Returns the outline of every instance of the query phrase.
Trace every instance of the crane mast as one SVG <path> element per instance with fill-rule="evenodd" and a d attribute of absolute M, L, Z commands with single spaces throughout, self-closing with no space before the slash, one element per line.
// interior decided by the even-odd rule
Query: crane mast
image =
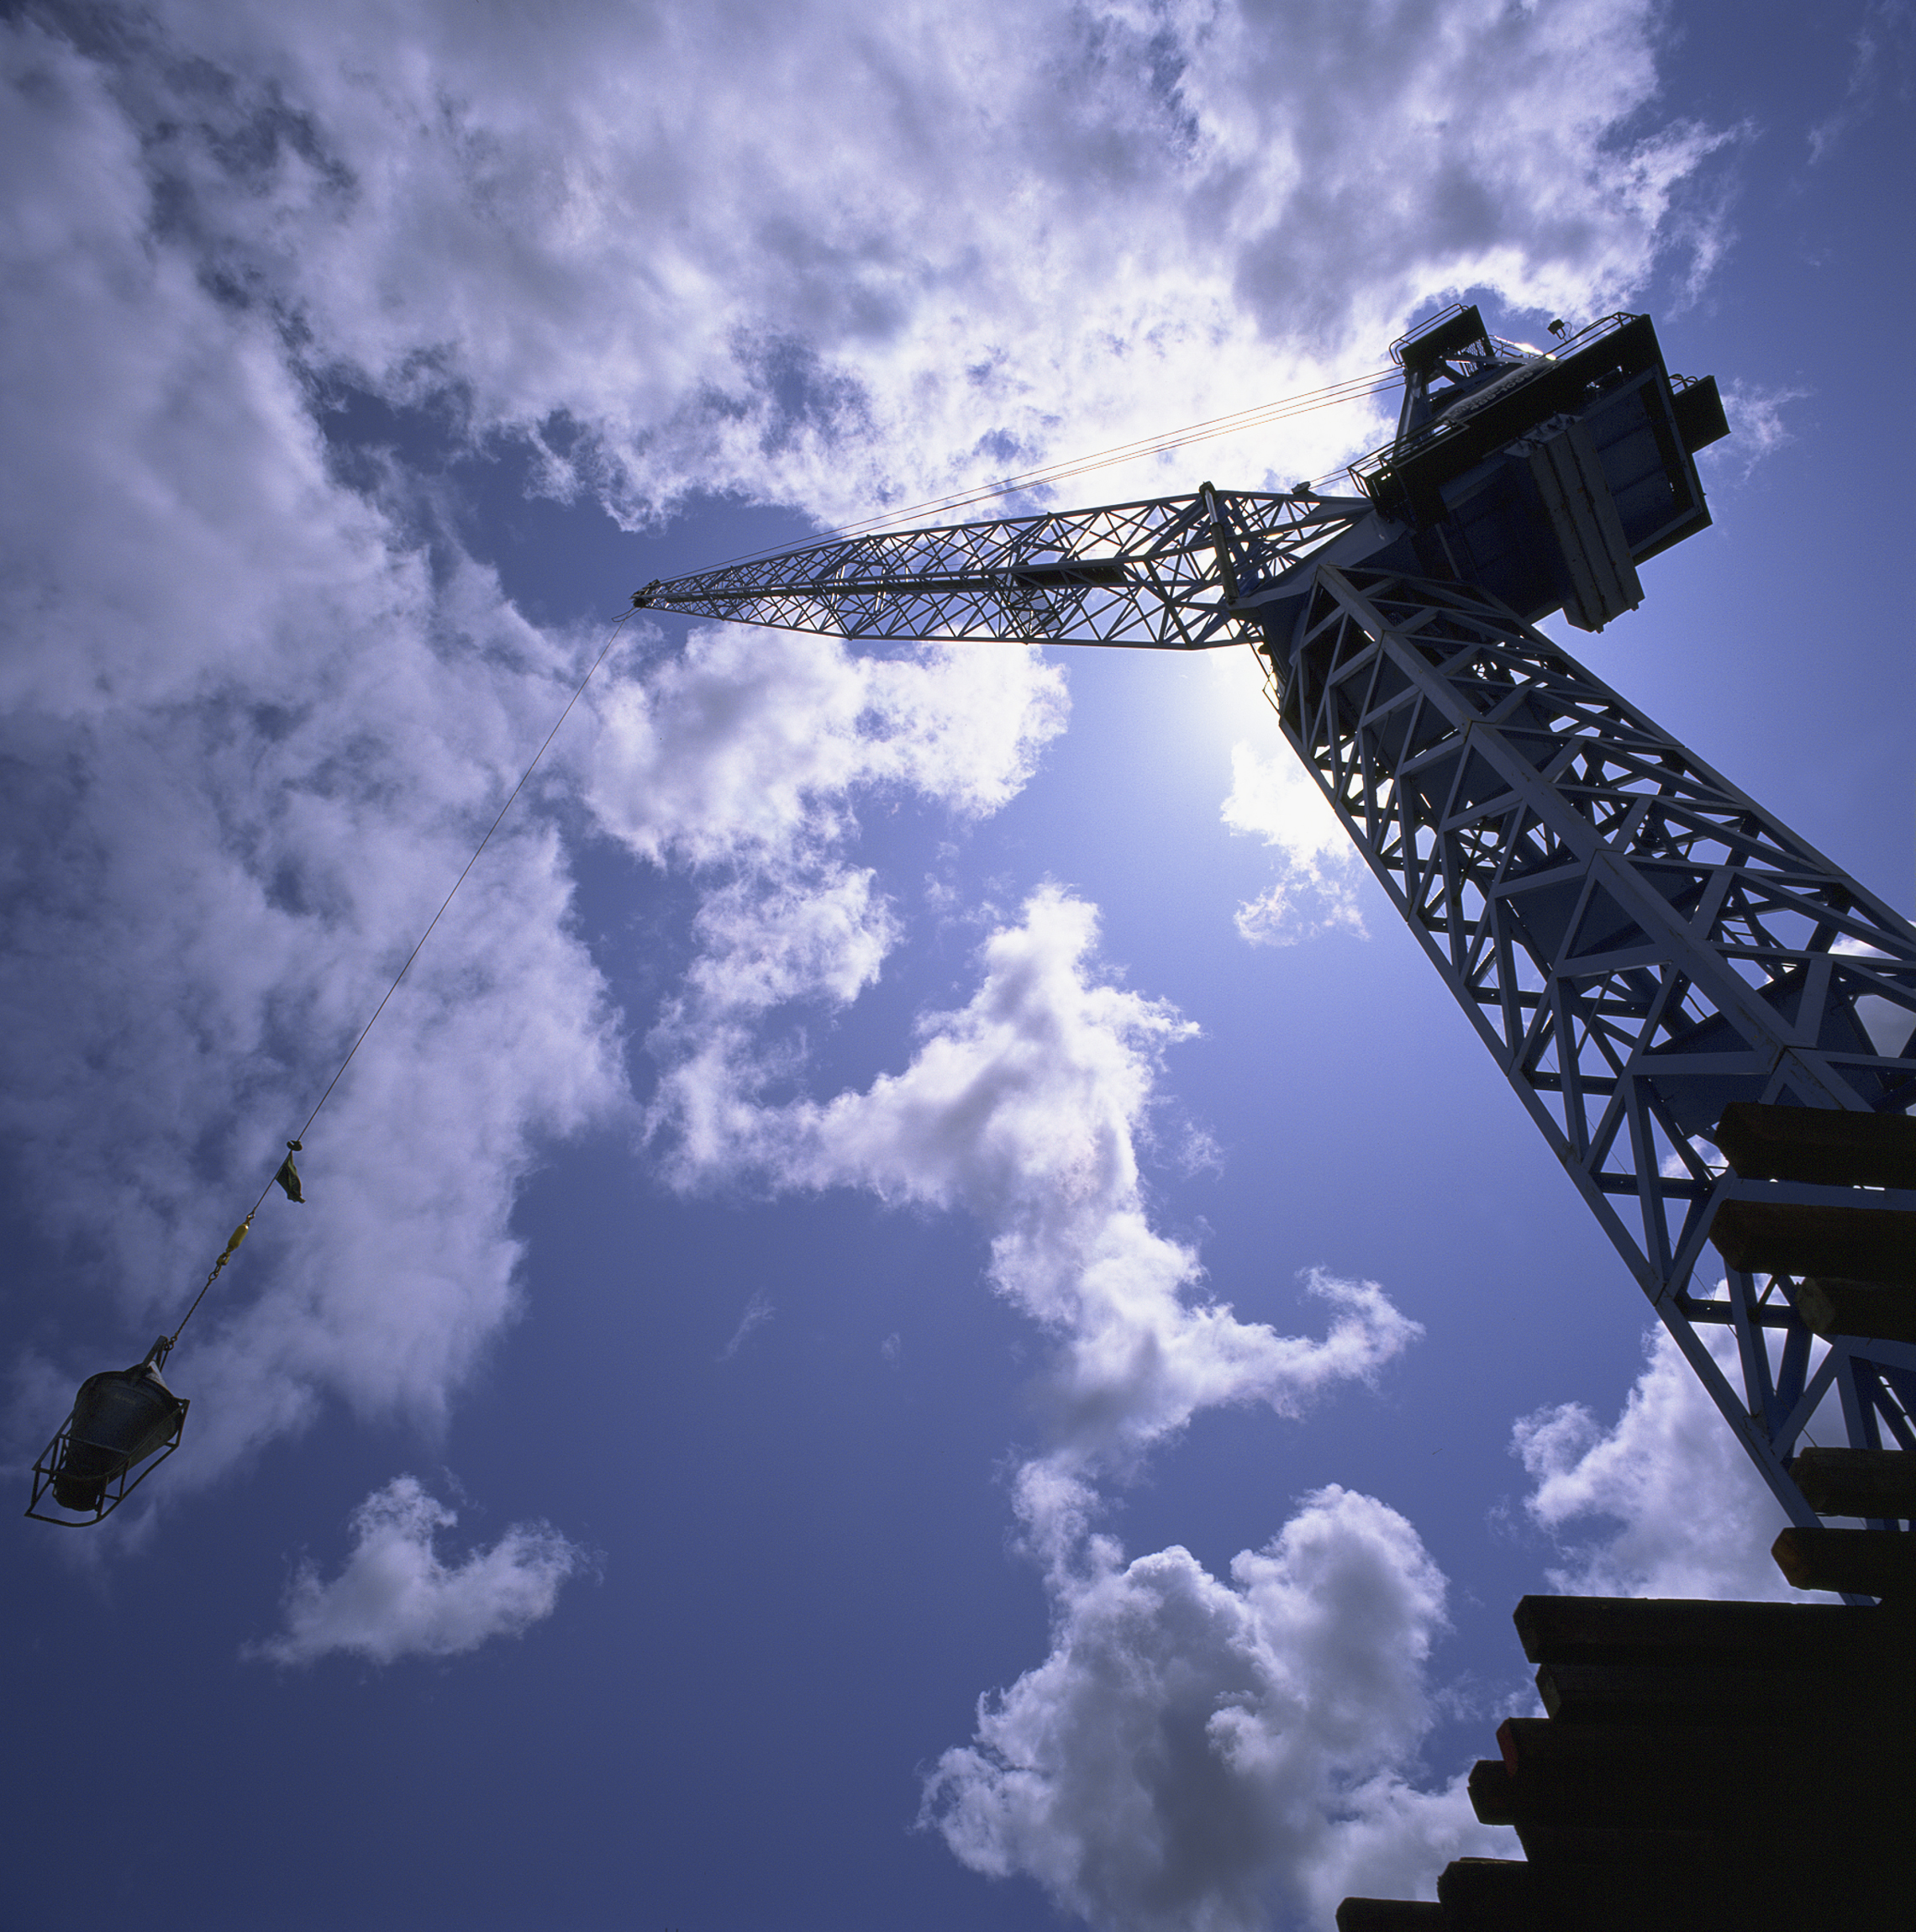
<path fill-rule="evenodd" d="M 1261 656 L 1282 729 L 1792 1521 L 1819 1520 L 1790 1467 L 1807 1423 L 1833 1394 L 1852 1451 L 1916 1450 L 1916 929 L 1535 628 L 1551 612 L 1590 631 L 1641 602 L 1640 563 L 1709 524 L 1693 453 L 1728 430 L 1714 382 L 1671 377 L 1648 317 L 1613 315 L 1543 354 L 1492 337 L 1475 308 L 1455 307 L 1392 347 L 1405 382 L 1398 435 L 1353 467 L 1354 495 L 1200 489 L 1187 496 L 833 540 L 645 587 L 637 606 L 866 639 L 1007 640 L 1190 650 L 1247 642 Z M 1866 1506 L 1822 1496 L 1822 1508 L 1896 1527 L 1908 1501 Z M 1734 1375 L 1720 1369 L 1706 1329 L 1734 1335 Z"/>

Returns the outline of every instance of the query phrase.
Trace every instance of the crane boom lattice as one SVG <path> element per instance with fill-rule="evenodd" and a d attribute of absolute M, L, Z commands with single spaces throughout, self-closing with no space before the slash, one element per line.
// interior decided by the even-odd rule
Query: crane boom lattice
<path fill-rule="evenodd" d="M 1693 452 L 1728 431 L 1715 383 L 1670 376 L 1647 317 L 1609 316 L 1546 355 L 1491 337 L 1475 308 L 1454 308 L 1392 348 L 1406 381 L 1397 438 L 1353 468 L 1360 497 L 1225 491 L 826 542 L 645 589 L 640 606 L 871 639 L 993 640 L 1189 649 L 1248 642 L 1263 658 L 1281 727 L 1774 1493 L 1798 1524 L 1819 1520 L 1789 1462 L 1813 1413 L 1834 1394 L 1851 1450 L 1916 1453 L 1916 930 L 1535 628 L 1552 611 L 1590 630 L 1641 602 L 1639 565 L 1709 524 Z M 1708 1329 L 1734 1334 L 1735 1377 L 1719 1369 Z"/>
<path fill-rule="evenodd" d="M 649 587 L 634 602 L 698 616 L 867 639 L 1038 641 L 1156 648 L 1198 649 L 1238 640 L 1224 587 L 1247 592 L 1311 555 L 1372 511 L 1369 500 L 1206 490 L 1187 496 L 838 540 Z"/>
<path fill-rule="evenodd" d="M 1814 1523 L 1785 1467 L 1813 1411 L 1834 1387 L 1855 1445 L 1915 1447 L 1916 1346 L 1839 1335 L 1811 1373 L 1812 1337 L 1785 1281 L 1729 1268 L 1724 1294 L 1696 1292 L 1704 1244 L 1724 1202 L 1847 1208 L 1851 1188 L 1739 1178 L 1713 1140 L 1725 1106 L 1742 1103 L 1898 1111 L 1916 1098 L 1916 930 L 1508 608 L 1466 586 L 1326 566 L 1272 691 L 1282 729 L 1746 1449 L 1800 1521 Z M 1735 1330 L 1743 1389 L 1732 1387 L 1698 1331 L 1708 1324 Z M 1916 1192 L 1871 1190 L 1873 1208 L 1916 1210 Z"/>

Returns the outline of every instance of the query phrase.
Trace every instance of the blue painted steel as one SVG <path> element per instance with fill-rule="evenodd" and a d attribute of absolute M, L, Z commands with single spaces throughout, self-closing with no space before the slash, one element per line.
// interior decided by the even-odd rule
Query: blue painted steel
<path fill-rule="evenodd" d="M 1798 1523 L 1817 1521 L 1785 1466 L 1817 1402 L 1834 1384 L 1851 1446 L 1916 1448 L 1916 1348 L 1864 1338 L 1836 1338 L 1810 1377 L 1815 1341 L 1793 1304 L 1796 1281 L 1727 1271 L 1720 1292 L 1705 1246 L 1716 1209 L 1727 1198 L 1913 1208 L 1916 1193 L 1738 1179 L 1708 1138 L 1726 1103 L 1737 1100 L 1861 1109 L 1907 1107 L 1916 1092 L 1916 929 L 1537 631 L 1478 589 L 1390 572 L 1324 565 L 1296 620 L 1262 645 L 1282 729 L 1765 1478 Z M 1719 1368 L 1699 1330 L 1728 1326 L 1739 1342 L 1740 1389 Z"/>
<path fill-rule="evenodd" d="M 1264 657 L 1282 728 L 1771 1488 L 1798 1524 L 1817 1521 L 1787 1463 L 1819 1403 L 1835 1393 L 1850 1447 L 1916 1449 L 1916 1345 L 1865 1337 L 1814 1337 L 1797 1308 L 1798 1280 L 1719 1268 L 1704 1250 L 1726 1199 L 1916 1209 L 1916 1192 L 1739 1179 L 1709 1138 L 1731 1101 L 1904 1112 L 1916 1103 L 1916 930 L 1534 628 L 1553 608 L 1591 629 L 1640 595 L 1635 566 L 1709 522 L 1691 451 L 1724 431 L 1713 386 L 1687 406 L 1667 374 L 1647 318 L 1611 317 L 1545 356 L 1488 337 L 1474 310 L 1456 310 L 1394 349 L 1408 382 L 1398 440 L 1354 468 L 1362 497 L 1201 491 L 1189 497 L 829 542 L 646 588 L 638 605 L 862 637 L 996 639 L 1189 649 L 1247 641 Z M 1736 1375 L 1721 1370 L 1703 1336 L 1713 1327 L 1734 1335 Z"/>

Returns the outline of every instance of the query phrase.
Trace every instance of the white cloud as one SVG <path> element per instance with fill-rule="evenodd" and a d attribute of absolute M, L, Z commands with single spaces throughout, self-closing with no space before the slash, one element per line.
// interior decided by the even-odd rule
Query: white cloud
<path fill-rule="evenodd" d="M 476 1550 L 454 1566 L 442 1561 L 435 1546 L 438 1533 L 456 1524 L 456 1514 L 425 1492 L 415 1478 L 403 1475 L 366 1498 L 350 1519 L 354 1545 L 339 1576 L 324 1582 L 310 1563 L 302 1566 L 286 1596 L 283 1630 L 246 1653 L 285 1665 L 308 1665 L 338 1651 L 387 1665 L 403 1656 L 446 1657 L 469 1652 L 494 1637 L 516 1636 L 553 1612 L 561 1584 L 587 1566 L 585 1553 L 547 1524 L 515 1524 L 489 1550 Z"/>
<path fill-rule="evenodd" d="M 16 385 L 0 482 L 0 545 L 20 566 L 0 582 L 3 913 L 0 1118 L 44 1229 L 71 1247 L 75 1298 L 112 1297 L 113 1358 L 177 1316 L 468 855 L 576 675 L 576 645 L 523 623 L 487 572 L 332 478 L 302 388 L 266 317 L 217 300 L 183 251 L 159 233 L 149 165 L 99 71 L 28 22 L 0 29 L 5 165 L 25 192 L 0 239 L 0 348 Z M 175 1360 L 176 1382 L 200 1400 L 166 1489 L 211 1477 L 333 1397 L 433 1424 L 515 1303 L 512 1198 L 541 1137 L 570 1131 L 620 1104 L 616 1045 L 597 971 L 569 929 L 571 889 L 564 855 L 530 799 L 501 834 L 308 1140 L 306 1207 L 272 1200 Z M 24 1371 L 36 1398 L 102 1365 L 91 1358 Z"/>
<path fill-rule="evenodd" d="M 1562 1544 L 1566 1562 L 1548 1572 L 1553 1588 L 1570 1593 L 1798 1600 L 1769 1556 L 1770 1545 L 1787 1521 L 1669 1335 L 1659 1326 L 1645 1335 L 1645 1364 L 1615 1423 L 1606 1429 L 1581 1403 L 1543 1408 L 1518 1421 L 1513 1445 L 1535 1484 L 1525 1503 L 1531 1519 Z M 1734 1340 L 1726 1329 L 1703 1330 L 1726 1375 L 1736 1376 Z M 1587 1540 L 1573 1540 L 1566 1533 L 1580 1529 Z"/>
<path fill-rule="evenodd" d="M 1784 414 L 1792 404 L 1808 399 L 1813 392 L 1798 387 L 1767 387 L 1734 379 L 1724 387 L 1723 400 L 1731 437 L 1708 446 L 1698 455 L 1713 486 L 1747 480 L 1761 464 L 1796 440 Z"/>
<path fill-rule="evenodd" d="M 854 657 L 837 639 L 722 626 L 693 633 L 683 654 L 617 687 L 602 702 L 599 739 L 592 755 L 589 796 L 604 829 L 655 864 L 787 866 L 832 845 L 850 829 L 854 792 L 914 792 L 968 818 L 1000 809 L 1029 777 L 1044 743 L 1062 729 L 1066 708 L 1061 674 L 1034 654 L 1002 648 L 927 646 L 892 657 Z"/>
<path fill-rule="evenodd" d="M 985 943 L 979 987 L 963 1008 L 921 1020 L 919 1048 L 905 1070 L 824 1102 L 762 1108 L 738 1092 L 700 1160 L 729 1174 L 747 1161 L 785 1185 L 862 1186 L 895 1203 L 967 1209 L 991 1231 L 993 1284 L 1053 1336 L 1049 1446 L 1016 1471 L 1013 1493 L 1028 1552 L 1044 1566 L 1056 1635 L 1052 1657 L 982 1711 L 977 1743 L 945 1754 L 927 1789 L 925 1815 L 975 1870 L 1034 1876 L 1059 1904 L 1111 1926 L 1261 1925 L 1271 1897 L 1304 1900 L 1324 1919 L 1361 1866 L 1366 1882 L 1428 1891 L 1445 1857 L 1495 1842 L 1471 1818 L 1461 1786 L 1420 1792 L 1403 1775 L 1428 1724 L 1420 1672 L 1440 1610 L 1443 1583 L 1403 1519 L 1366 1498 L 1324 1491 L 1266 1552 L 1239 1557 L 1229 1586 L 1211 1579 L 1180 1549 L 1124 1564 L 1110 1539 L 1092 1534 L 1102 1480 L 1125 1476 L 1207 1407 L 1257 1401 L 1289 1416 L 1340 1382 L 1369 1379 L 1419 1332 L 1375 1286 L 1312 1275 L 1308 1288 L 1333 1310 L 1324 1339 L 1287 1336 L 1199 1295 L 1197 1255 L 1152 1228 L 1138 1159 L 1161 1053 L 1194 1029 L 1166 1005 L 1104 982 L 1093 971 L 1094 909 L 1051 887 Z"/>
<path fill-rule="evenodd" d="M 1191 1297 L 1201 1275 L 1195 1252 L 1152 1228 L 1137 1159 L 1161 1051 L 1195 1030 L 1166 1004 L 1103 982 L 1091 968 L 1097 914 L 1083 902 L 1050 887 L 985 944 L 981 986 L 963 1009 L 921 1020 L 922 1043 L 908 1068 L 826 1102 L 737 1113 L 734 1157 L 750 1157 L 789 1185 L 862 1185 L 889 1201 L 966 1208 L 991 1229 L 993 1284 L 1060 1340 L 1052 1420 L 1063 1495 L 1080 1471 L 1125 1468 L 1208 1406 L 1259 1401 L 1289 1414 L 1335 1382 L 1370 1377 L 1419 1332 L 1375 1286 L 1313 1277 L 1311 1290 L 1336 1311 L 1324 1341 L 1281 1335 L 1266 1324 L 1241 1322 L 1228 1304 Z"/>
<path fill-rule="evenodd" d="M 1351 10 L 1322 0 L 871 10 L 800 0 L 768 17 L 755 0 L 718 0 L 692 13 L 602 1 L 539 16 L 425 0 L 335 0 L 299 13 L 232 0 L 170 0 L 129 41 L 120 93 L 147 134 L 186 227 L 230 282 L 297 315 L 317 360 L 344 362 L 392 395 L 445 394 L 480 424 L 508 423 L 543 438 L 555 472 L 643 503 L 697 486 L 787 496 L 835 518 L 892 492 L 904 497 L 1225 410 L 1370 363 L 1419 302 L 1484 285 L 1534 309 L 1594 313 L 1642 284 L 1664 242 L 1673 203 L 1716 137 L 1653 119 L 1659 13 L 1649 0 L 1575 0 L 1489 11 L 1464 0 Z M 1287 434 L 1291 473 L 1322 474 L 1351 429 L 1300 424 Z M 1259 473 L 1270 458 L 1246 443 L 1224 456 Z"/>
<path fill-rule="evenodd" d="M 758 1289 L 750 1297 L 733 1335 L 719 1352 L 717 1359 L 723 1363 L 732 1360 L 754 1333 L 772 1319 L 776 1311 L 769 1296 L 763 1289 Z"/>
<path fill-rule="evenodd" d="M 1139 1161 L 1162 1053 L 1195 1030 L 1169 1006 L 1107 982 L 1094 969 L 1095 909 L 1053 886 L 985 942 L 979 987 L 961 1009 L 924 1017 L 909 1066 L 825 1101 L 762 1106 L 731 1064 L 710 1082 L 716 1101 L 683 1140 L 682 1179 L 753 1171 L 782 1186 L 866 1187 L 890 1203 L 968 1210 L 991 1232 L 992 1283 L 1052 1336 L 1048 1446 L 1016 1471 L 1013 1490 L 1027 1550 L 1044 1569 L 1058 1637 L 1052 1657 L 982 1713 L 978 1743 L 942 1758 L 924 1806 L 959 1856 L 980 1871 L 1034 1876 L 1060 1904 L 1111 1925 L 1257 1924 L 1271 1897 L 1307 1901 L 1321 1919 L 1357 1881 L 1427 1892 L 1445 1858 L 1495 1842 L 1471 1817 L 1461 1785 L 1424 1792 L 1404 1773 L 1429 1724 L 1420 1676 L 1443 1585 L 1403 1519 L 1366 1498 L 1324 1491 L 1266 1551 L 1239 1558 L 1231 1585 L 1209 1579 L 1181 1549 L 1124 1564 L 1113 1542 L 1093 1533 L 1103 1482 L 1127 1476 L 1206 1408 L 1255 1402 L 1291 1416 L 1340 1382 L 1369 1380 L 1420 1332 L 1376 1286 L 1311 1274 L 1307 1287 L 1332 1310 L 1323 1339 L 1283 1335 L 1201 1294 L 1198 1256 L 1153 1228 Z"/>
<path fill-rule="evenodd" d="M 1337 929 L 1368 936 L 1356 892 L 1363 873 L 1358 855 L 1322 792 L 1287 748 L 1266 759 L 1242 742 L 1232 747 L 1233 783 L 1220 816 L 1232 831 L 1261 836 L 1278 853 L 1279 877 L 1262 895 L 1238 907 L 1234 920 L 1241 936 L 1251 944 L 1290 945 Z"/>
<path fill-rule="evenodd" d="M 1030 651 L 929 646 L 887 657 L 854 657 L 838 640 L 728 627 L 694 631 L 682 655 L 657 661 L 602 701 L 598 740 L 587 755 L 587 797 L 600 825 L 645 861 L 690 869 L 699 883 L 693 958 L 681 989 L 666 1002 L 648 1041 L 662 1069 L 650 1119 L 676 1140 L 669 1163 L 683 1180 L 708 1173 L 752 1121 L 749 1097 L 771 1071 L 791 1071 L 799 1050 L 776 1009 L 806 1002 L 843 1008 L 876 978 L 903 927 L 871 871 L 847 858 L 859 812 L 912 795 L 966 820 L 998 810 L 1027 781 L 1045 743 L 1063 729 L 1067 710 L 1062 674 Z"/>
<path fill-rule="evenodd" d="M 1888 97 L 1907 106 L 1916 80 L 1916 16 L 1907 0 L 1867 0 L 1852 39 L 1854 56 L 1843 102 L 1808 131 L 1810 163 L 1818 165 L 1856 127 L 1870 118 Z"/>
<path fill-rule="evenodd" d="M 1343 1895 L 1433 1897 L 1436 1872 L 1451 1856 L 1508 1852 L 1509 1835 L 1477 1825 L 1459 1778 L 1440 1791 L 1419 1791 L 1410 1781 L 1433 1716 L 1424 1676 L 1431 1642 L 1444 1624 L 1445 1581 L 1406 1520 L 1376 1500 L 1333 1486 L 1310 1496 L 1265 1549 L 1237 1556 L 1225 1582 L 1176 1547 L 1126 1562 L 1108 1539 L 1094 1539 L 1080 1568 L 1057 1587 L 1051 1655 L 1006 1691 L 981 1702 L 976 1741 L 944 1754 L 927 1782 L 923 1814 L 966 1865 L 990 1876 L 1029 1875 L 1059 1907 L 1115 1932 L 1245 1932 L 1298 1919 L 1327 1929 Z"/>

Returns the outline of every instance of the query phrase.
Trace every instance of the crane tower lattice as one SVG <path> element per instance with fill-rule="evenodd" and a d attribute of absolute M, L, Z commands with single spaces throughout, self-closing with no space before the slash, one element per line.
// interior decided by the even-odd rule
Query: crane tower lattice
<path fill-rule="evenodd" d="M 1916 1101 L 1916 929 L 1537 629 L 1553 610 L 1589 631 L 1641 601 L 1639 564 L 1709 524 L 1693 453 L 1728 430 L 1714 382 L 1671 377 L 1647 317 L 1612 316 L 1543 355 L 1492 338 L 1475 308 L 1458 307 L 1392 346 L 1405 382 L 1397 437 L 1352 469 L 1356 495 L 1224 491 L 833 540 L 646 587 L 634 601 L 647 608 L 866 639 L 1008 640 L 1192 650 L 1247 641 L 1261 656 L 1282 729 L 1771 1489 L 1798 1524 L 1818 1522 L 1789 1466 L 1810 1416 L 1834 1392 L 1851 1449 L 1916 1450 L 1916 1158 L 1868 1176 L 1724 1158 L 1725 1109 L 1753 1104 L 1901 1117 Z M 1804 1226 L 1870 1262 L 1876 1286 L 1817 1282 L 1790 1244 Z M 1702 1333 L 1733 1331 L 1737 1375 L 1725 1375 Z"/>

